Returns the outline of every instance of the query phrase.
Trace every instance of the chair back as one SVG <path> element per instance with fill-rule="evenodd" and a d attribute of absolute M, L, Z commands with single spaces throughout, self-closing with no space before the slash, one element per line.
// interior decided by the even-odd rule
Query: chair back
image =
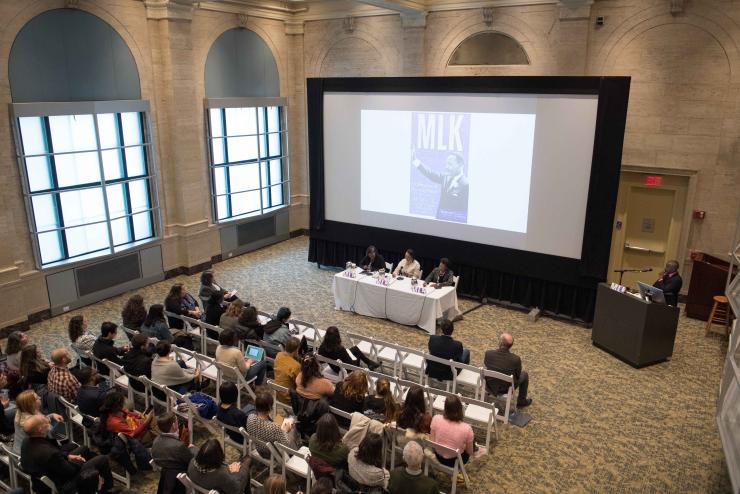
<path fill-rule="evenodd" d="M 185 487 L 187 494 L 219 494 L 218 490 L 209 490 L 201 487 L 197 485 L 183 472 L 178 474 L 177 478 Z"/>

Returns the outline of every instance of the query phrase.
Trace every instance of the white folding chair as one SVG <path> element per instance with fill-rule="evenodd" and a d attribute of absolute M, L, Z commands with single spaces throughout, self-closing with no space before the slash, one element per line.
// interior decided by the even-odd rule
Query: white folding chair
<path fill-rule="evenodd" d="M 85 416 L 81 413 L 78 406 L 69 402 L 64 397 L 58 397 L 60 402 L 64 407 L 66 411 L 68 436 L 71 442 L 76 443 L 74 433 L 75 426 L 82 430 L 83 438 L 82 444 L 85 446 L 90 447 L 90 438 L 87 429 L 84 424 L 84 420 Z"/>
<path fill-rule="evenodd" d="M 212 428 L 217 431 L 224 447 L 229 446 L 239 451 L 242 458 L 248 454 L 249 447 L 248 442 L 241 434 L 240 427 L 236 427 L 223 423 L 214 416 L 211 420 Z M 229 432 L 240 436 L 241 440 L 237 442 L 237 441 L 233 439 Z"/>
<path fill-rule="evenodd" d="M 30 493 L 34 494 L 33 483 L 31 475 L 22 470 L 20 463 L 20 456 L 16 454 L 4 443 L 0 443 L 0 447 L 4 455 L 7 456 L 9 463 L 9 470 L 11 487 L 15 488 L 19 487 L 18 479 L 21 478 L 28 484 Z"/>
<path fill-rule="evenodd" d="M 177 474 L 177 478 L 185 487 L 187 494 L 220 494 L 217 490 L 210 489 L 212 490 L 205 489 L 197 485 L 188 477 L 186 473 L 182 472 L 182 473 Z"/>
<path fill-rule="evenodd" d="M 245 377 L 238 368 L 214 360 L 213 363 L 217 371 L 216 391 L 217 397 L 217 401 L 220 401 L 220 386 L 224 381 L 233 383 L 237 388 L 237 407 L 241 408 L 241 400 L 243 391 L 249 395 L 253 401 L 256 399 L 256 395 L 250 385 L 256 381 L 256 376 L 248 380 Z"/>
<path fill-rule="evenodd" d="M 386 272 L 391 273 L 393 272 L 393 263 L 387 262 L 385 262 L 385 266 Z"/>
<path fill-rule="evenodd" d="M 310 455 L 308 448 L 304 446 L 299 451 L 279 443 L 273 443 L 281 455 L 282 470 L 283 478 L 287 480 L 287 472 L 290 472 L 300 477 L 305 479 L 305 494 L 310 494 L 313 474 L 307 460 Z"/>
<path fill-rule="evenodd" d="M 457 473 L 462 472 L 466 488 L 470 488 L 471 484 L 459 450 L 450 448 L 434 442 L 430 440 L 424 439 L 422 446 L 431 448 L 438 452 L 444 453 L 448 457 L 454 454 L 455 462 L 453 467 L 446 466 L 437 461 L 431 461 L 425 454 L 424 463 L 424 471 L 427 475 L 429 468 L 446 473 L 451 477 L 451 494 L 455 494 L 457 486 Z"/>

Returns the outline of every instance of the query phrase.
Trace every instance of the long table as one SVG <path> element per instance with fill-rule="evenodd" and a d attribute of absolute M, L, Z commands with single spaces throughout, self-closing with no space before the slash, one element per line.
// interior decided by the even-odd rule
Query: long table
<path fill-rule="evenodd" d="M 434 334 L 436 329 L 436 320 L 444 316 L 451 319 L 460 314 L 455 287 L 425 288 L 426 293 L 418 293 L 413 290 L 410 278 L 399 279 L 386 277 L 387 286 L 372 275 L 362 274 L 360 268 L 356 268 L 350 272 L 346 270 L 336 274 L 333 279 L 333 290 L 336 309 L 348 311 L 372 317 L 388 319 L 401 324 L 417 326 L 425 330 L 430 334 Z M 417 286 L 422 287 L 421 280 Z"/>

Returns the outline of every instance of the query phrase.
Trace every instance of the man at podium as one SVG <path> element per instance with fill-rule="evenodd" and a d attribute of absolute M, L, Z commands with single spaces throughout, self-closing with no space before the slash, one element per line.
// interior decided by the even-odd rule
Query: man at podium
<path fill-rule="evenodd" d="M 678 295 L 682 286 L 682 279 L 678 272 L 679 263 L 675 260 L 671 260 L 666 263 L 665 269 L 660 275 L 659 279 L 655 282 L 653 286 L 662 290 L 664 294 L 666 305 L 673 306 L 677 306 Z"/>

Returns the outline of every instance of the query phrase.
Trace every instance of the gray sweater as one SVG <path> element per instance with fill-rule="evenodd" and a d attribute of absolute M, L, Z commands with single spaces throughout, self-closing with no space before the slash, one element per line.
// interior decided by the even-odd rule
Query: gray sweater
<path fill-rule="evenodd" d="M 194 379 L 194 370 L 181 368 L 175 360 L 164 360 L 157 356 L 152 363 L 151 369 L 152 381 L 160 385 L 169 386 L 184 384 Z"/>

